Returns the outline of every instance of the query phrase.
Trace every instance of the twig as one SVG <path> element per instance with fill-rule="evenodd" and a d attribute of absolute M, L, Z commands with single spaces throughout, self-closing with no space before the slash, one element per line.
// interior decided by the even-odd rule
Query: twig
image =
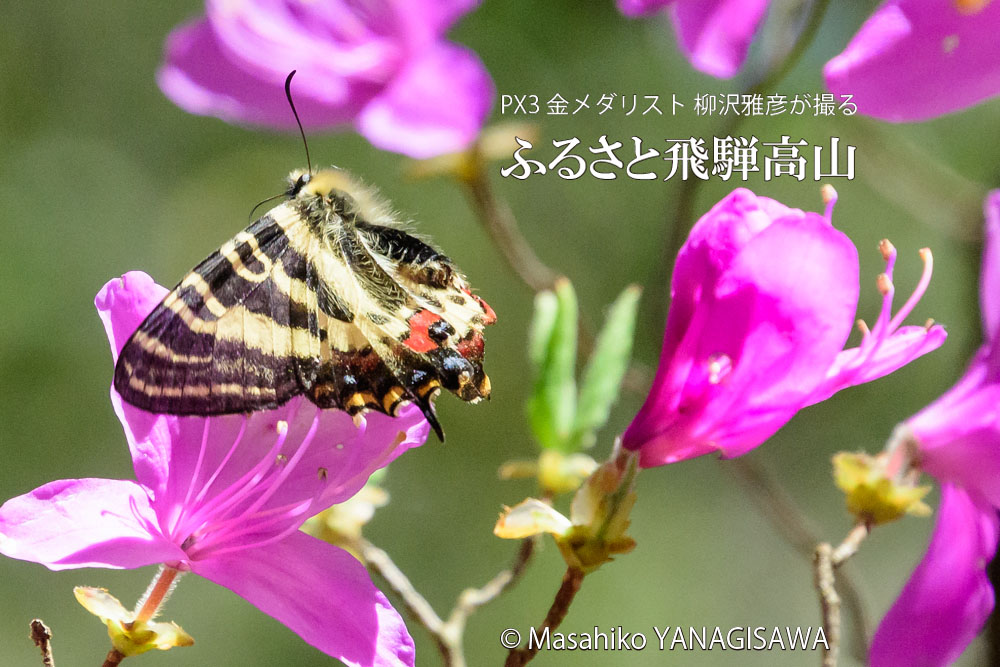
<path fill-rule="evenodd" d="M 536 292 L 551 288 L 560 275 L 540 259 L 520 230 L 515 217 L 508 204 L 496 196 L 489 182 L 487 171 L 478 161 L 478 156 L 472 156 L 468 171 L 459 180 L 466 188 L 472 202 L 472 207 L 479 221 L 512 270 L 525 285 Z M 644 394 L 649 388 L 654 371 L 647 366 L 633 361 L 623 379 L 623 386 L 631 391 Z M 588 355 L 594 344 L 594 337 L 581 320 L 578 353 L 582 358 Z"/>
<path fill-rule="evenodd" d="M 775 476 L 761 463 L 747 456 L 725 461 L 725 468 L 734 473 L 743 484 L 744 490 L 755 503 L 762 514 L 793 548 L 807 558 L 815 558 L 815 546 L 820 540 L 818 530 L 799 508 Z M 851 612 L 853 640 L 856 655 L 861 662 L 866 661 L 868 652 L 869 617 L 865 603 L 850 569 L 841 572 L 839 584 L 845 605 Z"/>
<path fill-rule="evenodd" d="M 102 667 L 117 667 L 126 656 L 118 651 L 116 648 L 109 651 Z"/>
<path fill-rule="evenodd" d="M 543 634 L 546 629 L 556 629 L 564 619 L 572 602 L 580 588 L 585 575 L 582 570 L 570 567 L 566 572 L 563 578 L 562 583 L 542 624 L 535 632 L 535 637 Z M 511 649 L 505 662 L 505 667 L 522 667 L 526 664 L 537 654 L 539 647 L 529 641 L 528 645 L 522 648 Z"/>
<path fill-rule="evenodd" d="M 815 568 L 814 577 L 815 586 L 819 594 L 821 611 L 822 625 L 824 629 L 827 642 L 827 647 L 823 649 L 821 667 L 836 667 L 838 660 L 840 637 L 840 607 L 841 601 L 836 590 L 832 559 L 832 546 L 828 543 L 822 543 L 816 546 L 814 564 Z"/>
<path fill-rule="evenodd" d="M 449 659 L 449 650 L 441 636 L 442 621 L 430 604 L 414 587 L 407 577 L 396 565 L 385 551 L 366 541 L 360 543 L 360 552 L 368 568 L 378 574 L 401 599 L 410 616 L 420 624 L 435 639 L 446 666 L 453 665 Z"/>
<path fill-rule="evenodd" d="M 529 538 L 522 541 L 517 554 L 510 568 L 499 573 L 483 586 L 479 588 L 469 588 L 461 593 L 445 624 L 444 630 L 459 648 L 461 653 L 461 642 L 468 617 L 480 607 L 495 599 L 517 580 L 524 572 L 533 554 L 535 546 L 535 538 Z"/>
<path fill-rule="evenodd" d="M 822 622 L 827 642 L 822 654 L 821 667 L 837 667 L 841 637 L 841 622 L 840 615 L 841 599 L 836 591 L 834 571 L 854 555 L 869 532 L 869 527 L 863 523 L 859 523 L 849 533 L 842 543 L 835 548 L 828 543 L 821 543 L 816 546 L 814 558 L 814 582 L 819 596 Z"/>
<path fill-rule="evenodd" d="M 31 631 L 30 636 L 36 646 L 40 649 L 44 667 L 53 667 L 54 665 L 51 642 L 51 630 L 39 619 L 33 619 L 30 624 Z"/>
<path fill-rule="evenodd" d="M 514 584 L 523 573 L 533 554 L 535 543 L 534 537 L 522 541 L 516 557 L 509 568 L 499 573 L 481 588 L 469 588 L 461 593 L 447 620 L 442 620 L 427 601 L 415 588 L 406 576 L 391 559 L 386 552 L 365 541 L 360 542 L 360 551 L 369 568 L 381 577 L 400 598 L 409 613 L 431 636 L 437 646 L 445 667 L 466 667 L 463 643 L 463 635 L 468 618 L 477 609 L 495 599 Z"/>
<path fill-rule="evenodd" d="M 511 268 L 526 285 L 536 292 L 552 287 L 558 274 L 541 261 L 520 231 L 515 218 L 510 208 L 504 200 L 498 198 L 493 191 L 486 170 L 477 165 L 461 182 L 465 185 L 478 218 L 495 245 L 500 251 Z"/>
<path fill-rule="evenodd" d="M 861 543 L 868 535 L 870 530 L 867 524 L 863 523 L 859 523 L 850 531 L 844 541 L 832 552 L 832 562 L 834 567 L 838 568 L 842 565 L 857 552 Z"/>

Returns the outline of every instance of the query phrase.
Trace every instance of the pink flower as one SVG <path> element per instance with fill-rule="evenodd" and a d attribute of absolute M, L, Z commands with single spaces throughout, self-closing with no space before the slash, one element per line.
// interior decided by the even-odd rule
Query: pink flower
<path fill-rule="evenodd" d="M 852 95 L 860 113 L 889 121 L 919 121 L 962 109 L 1000 93 L 1000 42 L 996 35 L 1000 20 L 1000 3 L 977 0 L 888 0 L 881 5 L 863 25 L 844 51 L 826 64 L 824 72 L 828 89 L 836 95 Z"/>
<path fill-rule="evenodd" d="M 230 122 L 284 129 L 296 127 L 284 96 L 283 83 L 290 71 L 297 70 L 293 97 L 305 127 L 324 128 L 351 124 L 377 147 L 420 158 L 461 150 L 476 137 L 489 112 L 494 85 L 475 53 L 442 38 L 452 23 L 477 5 L 477 0 L 330 0 L 319 2 L 300 0 L 206 0 L 206 16 L 177 28 L 168 37 L 164 64 L 158 75 L 160 87 L 173 102 L 191 113 L 213 115 Z"/>
<path fill-rule="evenodd" d="M 428 426 L 415 406 L 395 419 L 372 413 L 358 429 L 343 411 L 320 411 L 297 399 L 275 411 L 244 416 L 204 418 L 155 415 L 130 406 L 112 389 L 112 403 L 123 425 L 132 456 L 137 481 L 101 479 L 59 480 L 10 500 L 0 507 L 0 552 L 11 557 L 41 563 L 54 570 L 84 567 L 133 568 L 159 563 L 194 572 L 228 588 L 292 629 L 310 644 L 350 665 L 413 666 L 413 644 L 401 618 L 370 580 L 363 566 L 345 551 L 300 532 L 297 528 L 310 516 L 357 493 L 372 472 L 427 438 Z M 167 292 L 144 273 L 133 272 L 108 283 L 97 296 L 96 303 L 116 356 L 131 333 Z"/>
<path fill-rule="evenodd" d="M 696 69 L 719 78 L 729 78 L 735 75 L 744 63 L 749 46 L 765 14 L 769 0 L 617 0 L 619 9 L 628 16 L 636 17 L 651 14 L 669 6 L 670 12 L 681 50 Z"/>
<path fill-rule="evenodd" d="M 827 398 L 841 389 L 875 379 L 942 345 L 946 334 L 942 327 L 899 326 L 925 291 L 931 275 L 930 253 L 925 251 L 925 271 L 916 291 L 895 316 L 890 315 L 894 290 L 891 279 L 896 252 L 887 241 L 881 246 L 888 266 L 879 283 L 885 298 L 878 319 L 857 348 L 843 349 L 854 320 L 859 292 L 857 251 L 849 239 L 831 225 L 832 197 L 824 215 L 793 209 L 744 189 L 736 189 L 697 222 L 679 254 L 673 276 L 670 307 L 659 366 L 649 396 L 623 436 L 623 446 L 640 452 L 640 465 L 647 468 L 718 451 L 727 458 L 743 454 L 761 444 L 802 408 Z"/>
<path fill-rule="evenodd" d="M 1000 190 L 991 192 L 986 201 L 986 238 L 980 288 L 985 340 L 962 379 L 939 399 L 906 422 L 905 427 L 917 446 L 916 458 L 921 468 L 942 482 L 942 501 L 929 549 L 876 632 L 871 649 L 872 667 L 891 667 L 897 665 L 947 665 L 956 659 L 982 628 L 994 605 L 994 594 L 985 570 L 997 550 L 999 523 L 997 513 L 1000 503 Z"/>

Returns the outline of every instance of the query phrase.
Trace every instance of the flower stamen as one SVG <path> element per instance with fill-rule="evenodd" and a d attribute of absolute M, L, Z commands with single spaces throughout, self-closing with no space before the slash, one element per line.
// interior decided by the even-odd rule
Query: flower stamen
<path fill-rule="evenodd" d="M 882 295 L 891 297 L 894 290 L 894 285 L 888 275 L 884 273 L 877 275 L 876 284 L 877 288 Z"/>
<path fill-rule="evenodd" d="M 311 425 L 303 440 L 290 459 L 286 459 L 287 463 L 281 467 L 277 478 L 269 484 L 264 492 L 242 515 L 247 516 L 255 512 L 277 491 L 299 463 L 313 441 L 319 426 L 321 411 L 317 406 L 315 410 L 315 415 Z M 279 422 L 279 426 L 284 423 L 284 431 L 279 437 L 283 439 L 287 435 L 288 427 L 286 422 Z"/>
<path fill-rule="evenodd" d="M 824 184 L 820 190 L 822 199 L 826 206 L 824 212 L 824 217 L 828 222 L 832 224 L 832 215 L 834 207 L 838 199 L 838 194 L 835 188 L 829 184 Z"/>
<path fill-rule="evenodd" d="M 183 520 L 187 509 L 191 507 L 191 496 L 197 483 L 207 447 L 211 419 L 204 419 L 203 432 L 197 460 L 180 510 L 174 519 L 173 524 L 168 532 L 172 533 Z"/>
<path fill-rule="evenodd" d="M 933 270 L 933 256 L 929 248 L 922 248 L 919 253 L 924 265 L 921 277 L 916 288 L 910 297 L 893 318 L 890 323 L 890 330 L 897 328 L 900 324 L 909 314 L 920 300 L 928 287 L 930 282 Z"/>
<path fill-rule="evenodd" d="M 287 422 L 279 421 L 276 429 L 278 437 L 269 451 L 246 473 L 228 487 L 202 505 L 185 520 L 183 527 L 179 526 L 170 534 L 181 535 L 193 533 L 195 529 L 206 522 L 213 515 L 221 519 L 230 508 L 254 494 L 261 492 L 263 479 L 273 468 L 273 458 L 281 451 L 287 437 Z M 216 475 L 221 471 L 229 457 L 228 456 L 216 471 Z M 241 429 L 240 436 L 244 433 Z M 231 450 L 235 450 L 235 444 Z"/>
<path fill-rule="evenodd" d="M 918 303 L 928 287 L 932 274 L 933 262 L 930 250 L 926 248 L 919 251 L 925 267 L 915 290 L 898 312 L 893 317 L 892 308 L 895 287 L 892 279 L 897 252 L 894 246 L 886 238 L 879 243 L 879 250 L 886 262 L 886 270 L 877 277 L 876 285 L 883 297 L 882 306 L 874 326 L 870 330 L 863 320 L 858 320 L 857 325 L 862 334 L 862 340 L 851 358 L 845 361 L 838 371 L 841 377 L 852 377 L 875 357 L 883 343 L 888 340 Z M 934 320 L 930 320 L 924 328 L 929 333 Z"/>
<path fill-rule="evenodd" d="M 243 414 L 240 428 L 232 445 L 227 453 L 224 457 L 215 471 L 203 487 L 195 499 L 195 504 L 199 503 L 204 499 L 210 488 L 233 455 L 241 442 L 245 433 L 247 424 L 247 416 Z"/>

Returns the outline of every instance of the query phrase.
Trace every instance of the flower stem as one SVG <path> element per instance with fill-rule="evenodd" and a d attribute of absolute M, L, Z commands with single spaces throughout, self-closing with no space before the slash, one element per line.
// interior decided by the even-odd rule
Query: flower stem
<path fill-rule="evenodd" d="M 570 606 L 581 586 L 585 573 L 581 570 L 571 567 L 566 570 L 562 583 L 542 624 L 535 632 L 535 637 L 543 634 L 546 629 L 556 629 L 564 619 L 568 612 Z M 530 661 L 537 654 L 539 647 L 529 642 L 528 646 L 520 649 L 511 649 L 505 662 L 505 667 L 522 667 Z"/>
<path fill-rule="evenodd" d="M 821 661 L 822 667 L 837 667 L 841 637 L 840 628 L 840 608 L 841 600 L 836 590 L 834 571 L 856 553 L 861 543 L 870 532 L 869 525 L 860 522 L 848 534 L 841 544 L 834 548 L 828 543 L 821 543 L 815 548 L 814 563 L 814 583 L 819 595 L 822 620 L 828 648 L 824 648 Z"/>
<path fill-rule="evenodd" d="M 551 288 L 559 277 L 559 273 L 544 263 L 521 232 L 517 220 L 508 204 L 494 193 L 482 156 L 477 152 L 472 152 L 467 158 L 465 166 L 457 180 L 466 190 L 472 204 L 471 208 L 491 240 L 519 280 L 536 293 Z M 622 385 L 640 394 L 647 391 L 653 374 L 652 370 L 641 364 L 633 362 L 627 371 Z M 578 356 L 583 360 L 593 347 L 594 339 L 582 320 L 580 324 Z"/>
<path fill-rule="evenodd" d="M 495 195 L 490 184 L 488 175 L 480 157 L 472 156 L 474 163 L 459 181 L 466 187 L 474 210 L 482 225 L 511 268 L 526 285 L 536 292 L 552 287 L 559 274 L 543 263 L 518 228 L 517 222 L 509 206 Z"/>
<path fill-rule="evenodd" d="M 126 656 L 118 651 L 117 649 L 112 649 L 107 655 L 102 667 L 117 667 Z"/>
<path fill-rule="evenodd" d="M 163 565 L 141 600 L 141 606 L 137 612 L 134 621 L 139 622 L 147 622 L 155 616 L 161 605 L 165 602 L 172 590 L 179 571 L 172 567 Z"/>
<path fill-rule="evenodd" d="M 40 649 L 44 667 L 54 667 L 51 643 L 51 632 L 47 626 L 39 619 L 33 619 L 30 624 L 31 631 L 30 636 L 36 646 Z"/>

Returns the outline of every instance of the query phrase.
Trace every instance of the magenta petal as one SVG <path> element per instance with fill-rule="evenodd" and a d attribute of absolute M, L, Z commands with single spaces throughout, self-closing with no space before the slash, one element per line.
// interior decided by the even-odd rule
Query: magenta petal
<path fill-rule="evenodd" d="M 172 101 L 192 113 L 217 116 L 226 121 L 277 128 L 294 128 L 294 120 L 285 100 L 283 84 L 288 72 L 295 69 L 295 102 L 305 127 L 331 127 L 353 123 L 377 145 L 420 158 L 464 148 L 477 134 L 489 111 L 493 90 L 488 74 L 473 53 L 442 41 L 443 34 L 454 21 L 478 4 L 477 0 L 421 0 L 405 3 L 389 0 L 359 3 L 345 0 L 305 3 L 282 0 L 250 0 L 236 4 L 223 0 L 208 0 L 207 18 L 176 28 L 167 41 L 165 62 L 158 75 L 161 88 Z"/>
<path fill-rule="evenodd" d="M 817 403 L 828 398 L 840 390 L 877 379 L 889 374 L 916 359 L 940 347 L 947 338 L 947 331 L 941 325 L 934 325 L 928 329 L 922 326 L 902 326 L 878 346 L 874 353 L 860 365 L 856 363 L 859 357 L 864 357 L 866 353 L 863 348 L 850 348 L 839 353 L 835 362 L 829 370 L 826 381 L 812 395 L 809 404 Z"/>
<path fill-rule="evenodd" d="M 728 398 L 713 403 L 705 415 L 717 423 L 716 442 L 726 456 L 737 456 L 758 445 L 808 403 L 811 390 L 819 384 L 847 338 L 858 297 L 858 254 L 849 239 L 818 216 L 808 215 L 803 218 L 782 218 L 752 238 L 720 282 L 718 312 L 711 320 L 718 323 L 711 343 L 718 350 L 733 349 L 726 337 L 739 334 L 742 323 L 730 330 L 726 318 L 752 311 L 733 361 L 733 370 L 720 385 Z"/>
<path fill-rule="evenodd" d="M 108 336 L 112 349 L 113 360 L 117 361 L 119 352 L 144 319 L 167 294 L 167 289 L 155 283 L 149 275 L 140 271 L 133 271 L 125 274 L 120 278 L 112 280 L 105 284 L 95 297 L 95 304 Z"/>
<path fill-rule="evenodd" d="M 828 62 L 824 70 L 827 86 L 836 95 L 852 95 L 860 113 L 891 121 L 917 121 L 959 110 L 1000 93 L 1000 40 L 996 40 L 996 27 L 1000 22 L 1000 3 L 990 2 L 978 11 L 958 9 L 960 5 L 972 5 L 946 0 L 890 0 L 883 3 L 865 23 L 843 52 Z"/>
<path fill-rule="evenodd" d="M 719 78 L 729 78 L 736 74 L 745 60 L 749 46 L 765 14 L 769 0 L 679 0 L 672 5 L 671 12 L 681 48 L 695 69 Z"/>
<path fill-rule="evenodd" d="M 288 425 L 286 445 L 280 454 L 290 461 L 304 441 L 318 414 L 318 425 L 306 452 L 286 480 L 260 509 L 275 508 L 313 500 L 310 512 L 300 518 L 299 523 L 332 505 L 347 500 L 360 490 L 374 471 L 383 467 L 409 448 L 421 445 L 427 438 L 429 426 L 418 407 L 411 405 L 402 407 L 397 418 L 375 413 L 367 414 L 361 427 L 356 427 L 348 414 L 340 410 L 319 410 L 303 398 L 295 398 L 285 406 L 271 411 L 255 413 L 249 417 L 243 439 L 245 445 L 235 450 L 223 474 L 216 480 L 214 488 L 225 488 L 259 461 L 261 454 L 259 447 L 275 442 L 277 421 L 284 420 Z M 190 452 L 175 450 L 173 457 L 179 461 L 175 466 L 179 471 L 178 480 L 189 479 L 197 462 L 198 442 L 188 444 Z M 217 416 L 210 427 L 210 438 L 225 443 L 234 442 L 239 423 L 223 424 Z M 223 447 L 208 451 L 200 466 L 204 470 L 214 470 L 228 450 Z M 169 493 L 172 503 L 183 503 L 188 485 L 172 484 Z"/>
<path fill-rule="evenodd" d="M 165 61 L 157 75 L 160 88 L 171 101 L 190 113 L 216 116 L 228 122 L 288 129 L 296 127 L 283 90 L 284 78 L 293 67 L 282 68 L 267 75 L 258 71 L 252 72 L 230 58 L 221 45 L 209 21 L 203 19 L 177 27 L 167 38 Z M 357 79 L 349 80 L 312 71 L 301 71 L 296 77 L 295 104 L 305 127 L 330 127 L 349 122 L 380 87 L 369 80 Z M 314 96 L 313 91 L 323 91 L 323 97 Z"/>
<path fill-rule="evenodd" d="M 870 667 L 946 666 L 955 661 L 979 632 L 994 607 L 994 593 L 986 573 L 986 566 L 993 557 L 997 547 L 999 522 L 994 508 L 976 501 L 960 488 L 944 483 L 937 521 L 927 552 L 875 633 L 870 652 Z"/>
<path fill-rule="evenodd" d="M 986 349 L 980 351 L 961 380 L 938 400 L 907 421 L 907 425 L 920 443 L 920 458 L 923 469 L 942 481 L 960 485 L 1000 507 L 1000 383 L 987 382 L 988 372 L 985 362 Z"/>
<path fill-rule="evenodd" d="M 993 190 L 988 195 L 984 204 L 985 220 L 985 236 L 980 287 L 980 299 L 986 339 L 994 348 L 994 360 L 1000 353 L 1000 302 L 1000 190 Z"/>
<path fill-rule="evenodd" d="M 475 139 L 490 110 L 494 91 L 491 79 L 476 55 L 468 49 L 450 43 L 441 43 L 427 49 L 403 68 L 386 89 L 367 105 L 356 121 L 357 130 L 377 147 L 405 154 L 415 158 L 425 158 L 463 149 Z"/>
<path fill-rule="evenodd" d="M 202 431 L 195 418 L 179 418 L 149 413 L 125 403 L 112 387 L 111 398 L 113 407 L 123 426 L 132 457 L 137 480 L 156 495 L 161 495 L 170 471 L 170 450 L 172 441 L 180 435 L 186 435 L 183 445 L 196 455 Z M 117 361 L 118 353 L 144 319 L 168 293 L 167 289 L 155 283 L 149 275 L 139 271 L 134 271 L 107 282 L 94 299 L 111 344 L 113 360 Z"/>
<path fill-rule="evenodd" d="M 316 648 L 352 666 L 365 667 L 411 667 L 414 663 L 414 646 L 402 619 L 372 583 L 364 567 L 347 552 L 297 531 L 279 542 L 266 546 L 190 563 L 193 571 L 233 591 L 261 610 L 287 626 Z"/>
<path fill-rule="evenodd" d="M 645 467 L 672 462 L 718 449 L 726 456 L 737 456 L 760 444 L 806 404 L 848 337 L 858 295 L 858 258 L 853 243 L 820 216 L 790 209 L 738 189 L 697 222 L 677 261 L 660 366 L 646 402 L 623 436 L 625 447 L 641 450 L 640 464 Z"/>
<path fill-rule="evenodd" d="M 647 16 L 661 10 L 665 7 L 675 2 L 677 0 L 617 0 L 618 9 L 626 16 L 633 17 Z"/>
<path fill-rule="evenodd" d="M 10 557 L 40 563 L 54 570 L 84 567 L 135 568 L 150 564 L 184 559 L 184 552 L 155 531 L 156 518 L 144 489 L 133 481 L 87 479 L 54 481 L 21 496 L 10 499 L 0 507 L 0 552 Z"/>
<path fill-rule="evenodd" d="M 432 24 L 439 35 L 443 35 L 447 30 L 463 16 L 474 9 L 480 4 L 480 0 L 424 0 L 413 3 L 417 11 L 427 20 L 432 20 Z"/>

